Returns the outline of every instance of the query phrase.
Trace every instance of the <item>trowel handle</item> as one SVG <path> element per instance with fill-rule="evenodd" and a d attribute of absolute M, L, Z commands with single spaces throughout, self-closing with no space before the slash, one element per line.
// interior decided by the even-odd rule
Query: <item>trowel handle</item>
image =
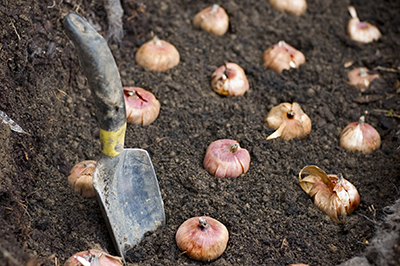
<path fill-rule="evenodd" d="M 92 28 L 86 20 L 76 14 L 70 13 L 64 18 L 64 26 L 67 34 L 73 43 L 81 63 L 81 65 L 86 76 L 96 104 L 96 111 L 100 129 L 100 133 L 101 149 L 103 153 L 111 157 L 117 156 L 123 151 L 126 127 L 126 116 L 124 98 L 121 80 L 116 63 L 105 39 Z"/>

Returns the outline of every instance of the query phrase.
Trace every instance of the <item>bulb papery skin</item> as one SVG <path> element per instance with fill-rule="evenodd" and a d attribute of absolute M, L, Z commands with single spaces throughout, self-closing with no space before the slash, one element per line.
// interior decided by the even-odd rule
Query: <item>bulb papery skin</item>
<path fill-rule="evenodd" d="M 178 228 L 175 238 L 178 248 L 190 258 L 198 261 L 209 262 L 218 258 L 225 251 L 229 237 L 229 233 L 226 227 L 220 222 L 210 217 L 203 216 L 205 217 L 194 217 L 187 220 Z M 204 223 L 207 227 L 203 227 Z"/>
<path fill-rule="evenodd" d="M 348 75 L 349 83 L 353 86 L 357 88 L 362 92 L 363 92 L 368 89 L 371 82 L 373 80 L 377 78 L 381 78 L 379 74 L 370 74 L 368 69 L 364 67 L 359 67 L 361 68 L 356 68 L 348 72 Z"/>
<path fill-rule="evenodd" d="M 265 121 L 267 127 L 272 128 L 276 130 L 274 133 L 267 137 L 267 140 L 273 139 L 279 137 L 284 140 L 289 140 L 295 138 L 303 138 L 311 132 L 311 119 L 303 111 L 298 103 L 294 102 L 293 104 L 287 103 L 282 103 L 277 106 L 273 107 L 268 114 Z"/>
<path fill-rule="evenodd" d="M 137 64 L 148 69 L 152 71 L 165 71 L 178 65 L 180 61 L 180 56 L 178 50 L 171 44 L 163 40 L 160 40 L 156 35 L 153 39 L 143 44 L 138 50 L 136 54 L 135 59 Z"/>
<path fill-rule="evenodd" d="M 285 69 L 288 70 L 292 68 L 297 68 L 306 61 L 305 57 L 302 52 L 298 51 L 293 47 L 288 44 L 284 41 L 280 41 L 272 47 L 268 48 L 263 55 L 263 64 L 266 70 L 270 68 L 277 72 L 281 72 Z"/>
<path fill-rule="evenodd" d="M 68 183 L 71 188 L 76 192 L 77 192 L 83 196 L 89 198 L 93 198 L 97 195 L 93 186 L 93 175 L 97 161 L 87 160 L 87 161 L 83 161 L 76 164 L 70 171 L 68 178 Z"/>
<path fill-rule="evenodd" d="M 212 6 L 208 7 L 196 14 L 193 20 L 193 25 L 197 28 L 199 28 L 212 34 L 219 36 L 223 35 L 227 32 L 229 25 L 229 18 L 226 12 L 223 8 L 216 4 Z"/>
<path fill-rule="evenodd" d="M 221 95 L 240 96 L 244 95 L 249 88 L 249 83 L 245 73 L 243 69 L 238 65 L 234 63 L 226 63 L 221 66 L 216 70 L 213 73 L 211 77 L 211 86 L 213 90 L 217 93 Z"/>
<path fill-rule="evenodd" d="M 314 204 L 336 222 L 340 223 L 344 222 L 344 217 L 347 215 L 352 213 L 360 204 L 360 196 L 355 186 L 345 179 L 343 178 L 341 174 L 337 175 L 327 175 L 323 170 L 316 166 L 311 165 L 305 167 L 300 171 L 299 176 L 300 185 L 305 192 L 314 200 Z M 307 175 L 306 177 L 302 178 L 303 173 Z"/>
<path fill-rule="evenodd" d="M 123 87 L 127 121 L 128 123 L 146 126 L 150 124 L 158 117 L 160 110 L 160 103 L 152 93 L 148 91 L 138 87 Z"/>
<path fill-rule="evenodd" d="M 270 3 L 272 7 L 281 12 L 286 12 L 290 14 L 299 16 L 303 14 L 306 10 L 307 9 L 307 5 L 306 0 L 270 0 Z"/>
<path fill-rule="evenodd" d="M 355 122 L 351 123 L 345 127 L 341 133 L 340 138 L 340 146 L 347 150 L 356 151 L 360 151 L 366 154 L 372 153 L 373 152 L 380 147 L 381 143 L 381 138 L 379 134 L 375 128 L 365 122 L 365 116 L 361 116 L 359 122 Z"/>
<path fill-rule="evenodd" d="M 238 142 L 234 140 L 228 139 L 222 139 L 213 142 L 208 146 L 203 163 L 204 168 L 212 175 L 218 178 L 224 178 L 226 177 L 235 178 L 247 172 L 249 168 L 250 164 L 250 155 L 248 151 L 240 147 Z"/>
<path fill-rule="evenodd" d="M 349 12 L 352 17 L 349 21 L 347 27 L 347 31 L 350 38 L 355 41 L 362 43 L 367 43 L 372 42 L 377 40 L 382 36 L 378 28 L 375 26 L 367 22 L 360 22 L 359 18 L 358 18 L 354 7 L 349 5 L 348 10 Z"/>
<path fill-rule="evenodd" d="M 122 266 L 123 262 L 121 257 L 113 256 L 99 250 L 95 250 L 93 249 L 91 250 L 79 252 L 70 257 L 65 263 L 64 266 Z"/>

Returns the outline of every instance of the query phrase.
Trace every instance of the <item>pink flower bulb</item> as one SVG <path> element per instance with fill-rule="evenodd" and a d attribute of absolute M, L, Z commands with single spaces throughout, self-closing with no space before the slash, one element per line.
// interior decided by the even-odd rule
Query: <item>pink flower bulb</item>
<path fill-rule="evenodd" d="M 79 252 L 70 257 L 65 263 L 64 266 L 121 266 L 123 265 L 122 258 L 120 257 L 113 256 L 99 250 L 97 250 L 91 249 L 93 250 Z"/>
<path fill-rule="evenodd" d="M 158 116 L 160 109 L 160 104 L 159 102 L 152 93 L 141 88 L 137 87 L 124 87 L 124 95 L 126 111 L 127 122 L 129 123 L 146 126 L 152 123 Z"/>
<path fill-rule="evenodd" d="M 194 217 L 185 221 L 177 230 L 175 238 L 179 249 L 192 259 L 200 261 L 207 262 L 214 260 L 220 256 L 225 251 L 229 237 L 229 233 L 226 227 L 220 222 L 210 217 Z"/>
<path fill-rule="evenodd" d="M 207 149 L 203 164 L 204 168 L 211 174 L 218 178 L 222 178 L 229 177 L 235 178 L 248 171 L 250 163 L 250 157 L 249 153 L 246 149 L 242 149 L 237 141 L 229 139 L 223 139 L 212 142 Z"/>

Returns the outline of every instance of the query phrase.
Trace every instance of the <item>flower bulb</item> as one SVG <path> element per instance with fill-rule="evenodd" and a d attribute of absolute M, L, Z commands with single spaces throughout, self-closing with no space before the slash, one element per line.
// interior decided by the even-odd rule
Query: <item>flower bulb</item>
<path fill-rule="evenodd" d="M 208 146 L 204 160 L 203 165 L 206 170 L 211 174 L 218 178 L 232 177 L 235 178 L 248 171 L 250 163 L 250 157 L 249 152 L 245 149 L 241 148 L 238 142 L 234 140 L 228 139 L 222 139 L 213 142 Z"/>
<path fill-rule="evenodd" d="M 101 251 L 92 249 L 93 250 L 79 252 L 70 257 L 65 263 L 64 266 L 121 266 L 123 265 L 122 258 L 120 257 L 113 256 Z"/>
<path fill-rule="evenodd" d="M 208 7 L 196 14 L 193 20 L 193 23 L 196 28 L 200 28 L 203 30 L 218 36 L 225 34 L 228 29 L 229 25 L 229 18 L 225 10 L 217 4 L 213 4 L 215 5 Z"/>
<path fill-rule="evenodd" d="M 345 127 L 341 133 L 340 140 L 340 146 L 348 150 L 355 151 L 360 151 L 364 153 L 371 153 L 380 147 L 381 139 L 379 133 L 372 126 L 365 122 L 365 117 L 361 116 L 358 122 L 351 123 Z"/>
<path fill-rule="evenodd" d="M 263 64 L 266 69 L 272 68 L 276 72 L 282 72 L 284 69 L 297 68 L 302 64 L 305 63 L 305 57 L 302 53 L 283 41 L 281 41 L 272 47 L 268 48 L 264 53 L 263 58 Z"/>
<path fill-rule="evenodd" d="M 374 74 L 370 73 L 368 69 L 364 67 L 359 67 L 361 68 L 356 68 L 348 72 L 348 78 L 351 85 L 357 88 L 362 92 L 368 89 L 371 81 L 377 78 L 380 78 L 379 74 Z"/>
<path fill-rule="evenodd" d="M 150 124 L 158 117 L 160 110 L 160 103 L 151 92 L 138 87 L 123 87 L 126 110 L 127 123 L 129 123 L 146 126 Z"/>
<path fill-rule="evenodd" d="M 281 12 L 286 12 L 293 15 L 298 15 L 298 16 L 302 14 L 306 11 L 307 7 L 307 5 L 306 0 L 270 0 L 270 3 L 272 7 Z"/>
<path fill-rule="evenodd" d="M 336 175 L 327 175 L 323 170 L 316 166 L 311 165 L 305 167 L 300 171 L 299 176 L 300 185 L 305 192 L 314 200 L 314 204 L 322 211 L 324 212 L 336 222 L 343 222 L 343 218 L 354 211 L 360 205 L 360 197 L 356 188 L 340 174 Z M 302 174 L 307 175 L 303 179 Z"/>
<path fill-rule="evenodd" d="M 234 63 L 226 63 L 220 67 L 212 74 L 211 81 L 211 86 L 215 92 L 221 95 L 242 96 L 249 88 L 249 83 L 247 79 L 246 75 L 243 69 L 238 65 Z"/>
<path fill-rule="evenodd" d="M 156 35 L 153 39 L 143 44 L 139 49 L 136 54 L 135 59 L 137 64 L 148 69 L 152 71 L 165 71 L 178 65 L 180 61 L 180 57 L 179 53 L 175 47 L 171 44 L 163 40 L 160 40 Z"/>
<path fill-rule="evenodd" d="M 268 127 L 276 130 L 274 133 L 267 137 L 267 141 L 268 140 L 280 137 L 284 140 L 289 140 L 293 138 L 301 138 L 305 136 L 310 133 L 311 129 L 311 121 L 309 117 L 303 111 L 298 103 L 294 102 L 293 104 L 287 103 L 282 103 L 279 105 L 272 108 L 268 114 L 266 118 L 265 122 Z"/>
<path fill-rule="evenodd" d="M 95 190 L 93 186 L 93 175 L 96 165 L 96 161 L 89 160 L 87 161 L 83 161 L 77 164 L 72 168 L 68 177 L 68 183 L 72 189 L 76 192 L 80 193 L 84 197 L 92 198 L 96 196 Z"/>
<path fill-rule="evenodd" d="M 177 230 L 175 239 L 180 250 L 186 254 L 189 258 L 200 261 L 207 262 L 214 260 L 220 256 L 225 251 L 229 237 L 228 231 L 222 223 L 210 217 L 194 217 L 185 221 Z"/>
<path fill-rule="evenodd" d="M 348 10 L 352 18 L 349 21 L 347 27 L 348 34 L 351 39 L 358 42 L 363 43 L 368 43 L 377 40 L 381 37 L 381 33 L 377 27 L 367 22 L 360 22 L 355 9 L 353 6 L 348 6 Z"/>

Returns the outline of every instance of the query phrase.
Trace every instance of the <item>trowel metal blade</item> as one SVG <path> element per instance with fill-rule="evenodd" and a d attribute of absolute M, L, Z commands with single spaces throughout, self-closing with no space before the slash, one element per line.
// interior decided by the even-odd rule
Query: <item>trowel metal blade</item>
<path fill-rule="evenodd" d="M 145 233 L 154 231 L 161 226 L 165 226 L 165 216 L 163 203 L 156 175 L 150 158 L 146 150 L 140 149 L 125 149 L 122 153 L 115 157 L 109 157 L 105 156 L 98 161 L 93 177 L 93 182 L 98 199 L 115 245 L 120 256 L 125 260 L 126 252 L 141 241 L 144 237 Z"/>

